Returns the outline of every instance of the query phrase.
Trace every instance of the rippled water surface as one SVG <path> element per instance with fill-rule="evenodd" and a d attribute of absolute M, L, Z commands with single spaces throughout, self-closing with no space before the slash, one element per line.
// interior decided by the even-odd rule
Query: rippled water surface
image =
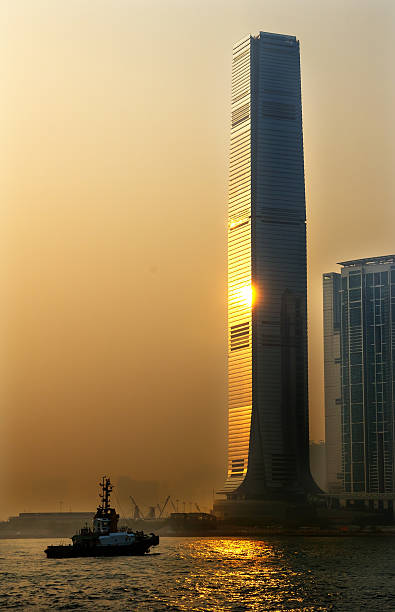
<path fill-rule="evenodd" d="M 1 581 L 0 586 L 0 609 L 20 608 L 24 610 L 108 610 L 235 611 L 305 611 L 340 610 L 351 612 L 362 610 L 374 611 L 395 611 L 395 538 L 377 537 L 353 538 L 272 538 L 268 539 L 212 538 L 161 538 L 161 543 L 153 555 L 138 557 L 47 560 L 42 550 L 54 540 L 0 540 Z"/>

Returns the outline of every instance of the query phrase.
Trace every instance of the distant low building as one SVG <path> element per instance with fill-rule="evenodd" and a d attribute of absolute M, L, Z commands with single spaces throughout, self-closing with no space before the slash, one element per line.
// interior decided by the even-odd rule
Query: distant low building
<path fill-rule="evenodd" d="M 9 537 L 70 537 L 77 531 L 86 524 L 90 525 L 95 514 L 91 512 L 44 512 L 42 513 L 21 513 L 17 516 L 12 516 L 6 521 L 0 523 L 0 538 Z"/>

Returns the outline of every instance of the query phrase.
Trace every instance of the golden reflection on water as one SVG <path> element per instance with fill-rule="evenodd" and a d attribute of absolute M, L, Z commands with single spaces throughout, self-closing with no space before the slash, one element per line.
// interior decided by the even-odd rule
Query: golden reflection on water
<path fill-rule="evenodd" d="M 193 557 L 197 563 L 191 573 L 184 579 L 183 586 L 189 593 L 194 590 L 196 599 L 201 601 L 201 607 L 197 605 L 196 610 L 213 610 L 218 609 L 264 611 L 310 612 L 328 609 L 320 607 L 303 606 L 304 597 L 298 592 L 303 575 L 294 570 L 278 544 L 256 540 L 236 539 L 197 539 L 189 542 L 184 548 L 184 555 Z M 219 591 L 226 594 L 226 600 L 229 607 L 210 608 L 209 601 L 213 594 Z M 206 601 L 207 609 L 202 603 Z M 284 608 L 284 601 L 288 602 Z"/>
<path fill-rule="evenodd" d="M 264 541 L 251 538 L 167 538 L 163 537 L 159 554 L 148 555 L 144 558 L 132 557 L 117 557 L 99 560 L 93 558 L 57 560 L 49 564 L 42 550 L 51 540 L 0 540 L 1 559 L 6 570 L 0 573 L 0 609 L 18 608 L 24 610 L 77 609 L 95 612 L 103 610 L 145 612 L 317 612 L 366 610 L 370 612 L 394 612 L 393 563 L 393 543 L 390 538 L 269 538 Z"/>
<path fill-rule="evenodd" d="M 195 551 L 198 553 L 205 555 L 209 552 L 211 554 L 215 553 L 227 558 L 228 559 L 237 559 L 241 556 L 248 559 L 265 556 L 270 556 L 271 550 L 271 546 L 261 541 L 238 539 L 223 539 L 221 540 L 211 540 L 207 542 L 210 546 L 208 551 L 206 547 L 203 551 Z M 199 542 L 193 542 L 199 548 Z"/>

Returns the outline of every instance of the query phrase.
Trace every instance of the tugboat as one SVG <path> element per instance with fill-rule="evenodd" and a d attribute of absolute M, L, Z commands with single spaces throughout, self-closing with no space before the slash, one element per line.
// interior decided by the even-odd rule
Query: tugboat
<path fill-rule="evenodd" d="M 148 535 L 141 531 L 133 531 L 128 529 L 118 530 L 118 522 L 119 516 L 110 505 L 110 494 L 112 490 L 110 479 L 104 476 L 99 484 L 101 489 L 100 496 L 101 501 L 93 520 L 93 529 L 87 526 L 83 527 L 80 531 L 72 537 L 72 545 L 50 545 L 44 550 L 48 558 L 63 558 L 86 557 L 132 555 L 143 555 L 149 552 L 151 546 L 159 545 L 159 536 L 152 533 Z"/>

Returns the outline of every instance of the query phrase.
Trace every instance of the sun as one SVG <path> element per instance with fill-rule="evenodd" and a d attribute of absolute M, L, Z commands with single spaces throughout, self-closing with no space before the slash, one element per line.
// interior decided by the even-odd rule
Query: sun
<path fill-rule="evenodd" d="M 254 288 L 252 285 L 248 285 L 243 287 L 240 289 L 240 297 L 241 301 L 249 307 L 251 308 L 253 305 L 255 301 L 256 297 L 256 293 Z"/>

